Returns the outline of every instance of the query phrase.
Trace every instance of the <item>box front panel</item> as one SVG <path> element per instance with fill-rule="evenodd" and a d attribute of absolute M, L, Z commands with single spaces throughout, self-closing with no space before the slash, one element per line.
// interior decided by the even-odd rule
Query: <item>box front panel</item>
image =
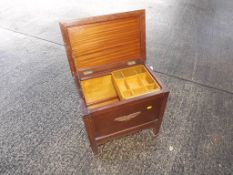
<path fill-rule="evenodd" d="M 95 112 L 92 116 L 94 123 L 95 127 L 95 131 L 96 137 L 99 137 L 107 135 L 134 127 L 158 119 L 159 115 L 159 113 L 163 99 L 163 94 L 160 94 L 155 96 L 135 101 L 109 109 L 98 111 L 100 112 Z"/>

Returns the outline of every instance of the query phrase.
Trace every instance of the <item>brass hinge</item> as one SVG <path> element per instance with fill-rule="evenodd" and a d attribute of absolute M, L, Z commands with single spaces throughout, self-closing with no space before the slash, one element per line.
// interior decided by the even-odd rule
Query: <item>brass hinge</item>
<path fill-rule="evenodd" d="M 136 61 L 128 61 L 127 64 L 129 66 L 137 64 L 136 63 Z"/>
<path fill-rule="evenodd" d="M 84 75 L 88 75 L 93 73 L 93 71 L 91 70 L 86 70 L 88 71 L 84 71 L 83 74 Z"/>

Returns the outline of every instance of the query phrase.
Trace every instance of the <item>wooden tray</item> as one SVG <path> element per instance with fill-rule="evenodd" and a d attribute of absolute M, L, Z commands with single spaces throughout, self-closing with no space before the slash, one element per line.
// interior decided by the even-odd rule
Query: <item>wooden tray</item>
<path fill-rule="evenodd" d="M 133 97 L 142 95 L 148 93 L 160 90 L 161 89 L 159 85 L 152 77 L 145 67 L 142 65 L 136 65 L 138 66 L 133 66 L 131 67 L 118 70 L 112 72 L 113 81 L 118 94 L 121 100 L 126 99 L 133 98 Z"/>
<path fill-rule="evenodd" d="M 96 78 L 89 79 L 81 81 L 81 85 L 86 103 L 88 107 L 93 108 L 97 107 L 116 102 L 116 101 L 123 100 L 131 98 L 152 92 L 157 91 L 161 89 L 159 85 L 155 79 L 154 79 L 143 65 L 139 65 L 113 71 L 110 76 L 108 75 Z"/>

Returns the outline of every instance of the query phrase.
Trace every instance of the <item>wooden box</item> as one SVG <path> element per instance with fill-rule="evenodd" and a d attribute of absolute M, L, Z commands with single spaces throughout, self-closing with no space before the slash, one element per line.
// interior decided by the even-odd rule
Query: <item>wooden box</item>
<path fill-rule="evenodd" d="M 150 69 L 145 64 L 146 59 L 145 28 L 145 10 L 138 10 L 129 12 L 100 16 L 71 21 L 61 22 L 60 26 L 71 71 L 76 83 L 78 91 L 81 96 L 81 101 L 83 113 L 83 119 L 93 152 L 98 153 L 97 146 L 112 138 L 129 134 L 143 129 L 152 128 L 155 135 L 158 134 L 161 124 L 169 92 L 165 88 Z"/>

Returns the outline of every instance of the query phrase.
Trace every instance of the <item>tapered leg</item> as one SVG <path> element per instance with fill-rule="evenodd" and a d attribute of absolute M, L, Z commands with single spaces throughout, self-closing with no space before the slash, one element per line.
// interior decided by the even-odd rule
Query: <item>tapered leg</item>
<path fill-rule="evenodd" d="M 154 136 L 158 136 L 159 132 L 162 122 L 164 113 L 166 106 L 169 93 L 170 92 L 166 92 L 164 95 L 164 97 L 160 111 L 159 117 L 158 120 L 155 125 L 153 129 L 152 129 Z"/>
<path fill-rule="evenodd" d="M 84 118 L 83 118 L 86 130 L 89 140 L 91 148 L 94 154 L 98 154 L 98 148 L 94 135 L 94 126 L 93 122 L 91 118 L 91 116 L 84 116 Z"/>
<path fill-rule="evenodd" d="M 156 127 L 152 128 L 153 134 L 156 138 L 157 137 L 159 132 L 157 125 Z"/>
<path fill-rule="evenodd" d="M 90 144 L 92 145 L 90 145 L 92 150 L 95 156 L 96 155 L 98 154 L 98 147 L 95 143 L 95 145 Z"/>

